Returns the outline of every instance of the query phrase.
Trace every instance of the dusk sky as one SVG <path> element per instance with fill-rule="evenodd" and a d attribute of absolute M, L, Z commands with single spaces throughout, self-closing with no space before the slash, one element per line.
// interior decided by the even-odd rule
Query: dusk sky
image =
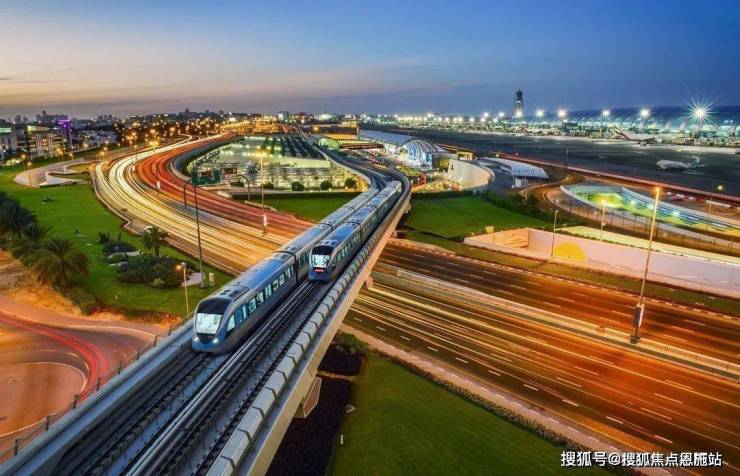
<path fill-rule="evenodd" d="M 484 110 L 511 110 L 514 91 L 520 84 L 525 92 L 525 107 L 583 109 L 607 107 L 681 105 L 697 100 L 718 105 L 740 104 L 740 4 L 737 0 L 697 1 L 448 1 L 269 1 L 39 1 L 0 2 L 4 47 L 0 70 L 0 117 L 37 114 L 41 109 L 81 117 L 107 113 L 122 115 L 150 112 L 211 109 L 243 112 L 284 110 L 317 112 L 478 113 Z"/>

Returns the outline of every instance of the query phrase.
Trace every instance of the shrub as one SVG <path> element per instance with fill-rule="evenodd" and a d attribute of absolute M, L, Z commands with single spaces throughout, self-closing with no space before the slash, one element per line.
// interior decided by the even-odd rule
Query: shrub
<path fill-rule="evenodd" d="M 102 250 L 105 255 L 110 255 L 116 253 L 121 253 L 132 252 L 137 250 L 137 248 L 129 243 L 123 241 L 119 240 L 110 240 L 106 242 L 102 245 Z"/>
<path fill-rule="evenodd" d="M 106 259 L 106 262 L 110 264 L 115 264 L 127 261 L 128 260 L 128 256 L 124 253 L 119 252 L 111 255 Z"/>
<path fill-rule="evenodd" d="M 268 182 L 263 185 L 263 188 L 268 190 L 272 190 L 276 188 L 274 183 L 270 182 Z"/>
<path fill-rule="evenodd" d="M 94 296 L 82 288 L 76 286 L 71 288 L 70 288 L 66 295 L 80 310 L 83 314 L 88 315 L 98 310 L 99 306 Z"/>
<path fill-rule="evenodd" d="M 321 182 L 320 187 L 321 190 L 329 190 L 331 189 L 333 184 L 332 183 L 330 180 L 325 180 Z"/>
<path fill-rule="evenodd" d="M 98 244 L 102 245 L 107 243 L 111 241 L 110 232 L 105 233 L 103 232 L 98 232 L 99 239 L 98 240 Z"/>
<path fill-rule="evenodd" d="M 157 288 L 174 288 L 180 286 L 182 279 L 182 273 L 177 267 L 181 262 L 171 257 L 159 257 L 151 255 L 140 255 L 142 256 L 131 257 L 118 268 L 117 279 L 123 282 L 143 284 L 148 284 Z M 192 269 L 192 265 L 187 264 L 188 268 Z"/>
<path fill-rule="evenodd" d="M 345 188 L 353 189 L 357 187 L 357 182 L 354 178 L 350 177 L 349 177 L 344 181 Z"/>
<path fill-rule="evenodd" d="M 337 347 L 341 350 L 351 355 L 364 355 L 367 350 L 367 344 L 356 337 L 355 335 L 342 332 L 337 334 Z"/>
<path fill-rule="evenodd" d="M 291 183 L 291 190 L 294 191 L 303 191 L 305 190 L 305 186 L 300 182 L 299 181 L 295 181 Z"/>

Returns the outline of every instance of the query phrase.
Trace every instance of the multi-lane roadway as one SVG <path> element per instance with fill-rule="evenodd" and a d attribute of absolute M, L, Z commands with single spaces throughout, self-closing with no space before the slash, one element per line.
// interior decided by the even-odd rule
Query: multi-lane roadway
<path fill-rule="evenodd" d="M 474 289 L 495 296 L 572 317 L 608 328 L 632 332 L 632 314 L 637 298 L 632 294 L 599 287 L 588 287 L 578 282 L 556 279 L 550 276 L 521 270 L 444 252 L 396 242 L 386 247 L 379 263 L 394 266 L 449 282 L 451 286 L 461 286 Z M 728 317 L 716 317 L 696 309 L 688 309 L 649 299 L 644 322 L 641 328 L 641 336 L 733 363 L 740 364 L 740 320 Z"/>

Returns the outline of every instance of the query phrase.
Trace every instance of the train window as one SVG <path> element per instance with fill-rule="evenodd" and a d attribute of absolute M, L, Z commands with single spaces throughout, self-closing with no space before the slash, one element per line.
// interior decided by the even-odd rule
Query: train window
<path fill-rule="evenodd" d="M 272 283 L 272 286 L 273 290 L 277 290 L 280 286 L 281 284 L 279 279 L 275 279 Z M 282 278 L 282 275 L 281 276 Z"/>
<path fill-rule="evenodd" d="M 254 298 L 250 300 L 248 304 L 248 308 L 249 314 L 253 313 L 256 310 L 257 306 L 256 301 Z"/>
<path fill-rule="evenodd" d="M 226 310 L 230 301 L 219 298 L 211 298 L 203 301 L 199 304 L 195 314 L 195 329 L 196 333 L 214 335 L 218 329 L 221 319 L 221 317 Z"/>
<path fill-rule="evenodd" d="M 282 274 L 278 277 L 279 286 L 282 286 L 285 282 L 285 275 L 286 273 Z"/>
<path fill-rule="evenodd" d="M 236 310 L 235 315 L 236 323 L 237 325 L 241 325 L 245 318 L 245 310 L 244 305 Z"/>
<path fill-rule="evenodd" d="M 221 314 L 209 314 L 197 312 L 195 319 L 195 329 L 197 333 L 202 334 L 208 334 L 212 335 L 216 333 L 221 318 Z"/>
<path fill-rule="evenodd" d="M 264 296 L 262 291 L 261 291 L 255 296 L 257 308 L 263 304 L 264 300 Z"/>
<path fill-rule="evenodd" d="M 227 332 L 228 332 L 234 329 L 236 324 L 235 323 L 235 317 L 233 314 L 229 319 L 229 320 L 227 324 Z"/>
<path fill-rule="evenodd" d="M 311 253 L 311 266 L 315 268 L 325 268 L 328 266 L 332 250 L 330 246 L 323 246 L 315 246 Z"/>
<path fill-rule="evenodd" d="M 264 290 L 265 299 L 266 299 L 271 296 L 272 292 L 272 288 L 271 284 L 268 283 L 265 287 Z"/>

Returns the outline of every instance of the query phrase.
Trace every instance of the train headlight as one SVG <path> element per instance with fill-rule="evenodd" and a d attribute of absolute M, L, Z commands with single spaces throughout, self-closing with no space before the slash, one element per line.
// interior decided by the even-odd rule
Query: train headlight
<path fill-rule="evenodd" d="M 214 343 L 212 344 L 217 344 L 219 343 L 219 339 L 218 338 L 214 338 L 212 342 Z"/>
<path fill-rule="evenodd" d="M 194 342 L 199 342 L 199 340 L 200 340 L 198 336 L 195 336 L 193 339 Z"/>

